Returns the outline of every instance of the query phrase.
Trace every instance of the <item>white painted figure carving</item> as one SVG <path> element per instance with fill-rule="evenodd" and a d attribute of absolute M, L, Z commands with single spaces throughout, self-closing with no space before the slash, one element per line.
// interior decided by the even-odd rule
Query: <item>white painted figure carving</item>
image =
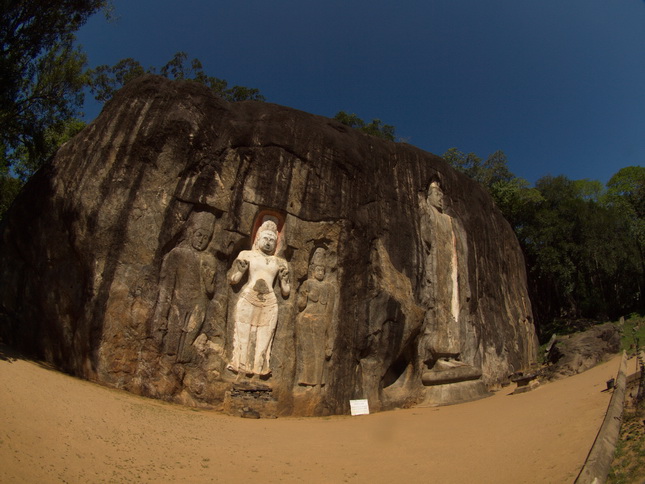
<path fill-rule="evenodd" d="M 324 257 L 325 250 L 320 248 L 315 251 L 311 261 L 309 277 L 300 288 L 297 302 L 300 313 L 295 322 L 297 358 L 297 384 L 304 386 L 323 386 L 325 382 L 325 362 L 331 358 L 333 343 L 333 335 L 331 329 L 335 292 L 332 285 L 325 280 L 326 268 Z"/>
<path fill-rule="evenodd" d="M 272 344 L 278 320 L 278 303 L 273 287 L 277 275 L 284 298 L 290 294 L 290 283 L 287 262 L 275 254 L 278 234 L 276 223 L 270 220 L 264 222 L 258 229 L 252 250 L 241 251 L 229 272 L 229 284 L 238 284 L 248 269 L 249 278 L 241 291 L 234 312 L 234 329 L 232 358 L 227 367 L 234 372 L 258 375 L 266 375 L 271 372 L 269 364 Z"/>
<path fill-rule="evenodd" d="M 159 291 L 153 322 L 162 341 L 164 354 L 176 356 L 176 362 L 186 362 L 191 360 L 193 354 L 192 345 L 201 330 L 206 317 L 208 303 L 213 296 L 215 287 L 215 258 L 205 250 L 210 242 L 213 232 L 214 216 L 207 212 L 199 212 L 192 215 L 188 225 L 188 237 L 164 257 L 160 274 Z"/>

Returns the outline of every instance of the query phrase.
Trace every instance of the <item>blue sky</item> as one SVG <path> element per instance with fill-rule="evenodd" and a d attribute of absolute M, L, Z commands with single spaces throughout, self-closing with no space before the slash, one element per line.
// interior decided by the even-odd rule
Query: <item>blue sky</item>
<path fill-rule="evenodd" d="M 573 179 L 589 178 L 605 182 L 622 167 L 645 164 L 645 2 L 641 0 L 378 0 L 113 0 L 118 20 L 108 22 L 101 13 L 93 17 L 77 34 L 92 67 L 132 56 L 146 66 L 162 67 L 179 50 L 201 60 L 207 73 L 229 82 L 259 89 L 268 101 L 332 118 L 341 109 L 367 120 L 377 118 L 396 127 L 397 135 L 414 146 L 439 155 L 452 147 L 484 157 L 499 149 L 506 153 L 512 173 L 533 182 L 545 175 L 564 175 Z M 85 110 L 90 118 L 98 113 L 90 103 Z"/>

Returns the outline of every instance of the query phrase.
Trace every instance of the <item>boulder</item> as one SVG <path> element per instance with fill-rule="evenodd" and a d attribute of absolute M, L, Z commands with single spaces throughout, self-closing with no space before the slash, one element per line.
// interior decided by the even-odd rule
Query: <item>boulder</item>
<path fill-rule="evenodd" d="M 547 356 L 548 365 L 543 372 L 544 376 L 552 380 L 580 373 L 589 369 L 606 360 L 620 351 L 620 329 L 612 323 L 604 323 L 592 327 L 588 330 L 570 335 L 560 336 L 554 339 Z"/>
<path fill-rule="evenodd" d="M 197 83 L 146 76 L 129 83 L 105 107 L 98 118 L 59 150 L 55 157 L 30 180 L 5 219 L 0 244 L 0 336 L 6 342 L 71 374 L 143 395 L 190 405 L 233 410 L 251 415 L 316 415 L 349 413 L 349 400 L 367 398 L 373 411 L 417 403 L 453 403 L 449 385 L 459 385 L 461 377 L 488 390 L 536 360 L 537 344 L 527 292 L 524 259 L 512 230 L 484 189 L 436 156 L 409 145 L 380 140 L 326 118 L 269 103 L 253 102 L 226 103 Z M 452 367 L 450 379 L 432 374 Z M 428 400 L 429 381 L 439 401 Z"/>

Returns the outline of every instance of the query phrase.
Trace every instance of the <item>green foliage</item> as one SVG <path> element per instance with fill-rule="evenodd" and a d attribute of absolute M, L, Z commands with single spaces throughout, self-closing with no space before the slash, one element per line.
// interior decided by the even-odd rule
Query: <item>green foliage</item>
<path fill-rule="evenodd" d="M 579 198 L 586 200 L 595 201 L 599 201 L 602 196 L 604 192 L 604 188 L 601 182 L 596 180 L 583 179 L 581 180 L 572 180 L 573 188 Z"/>
<path fill-rule="evenodd" d="M 642 378 L 627 382 L 626 395 L 620 430 L 620 435 L 616 445 L 614 457 L 607 480 L 608 483 L 640 483 L 645 482 L 645 425 L 645 402 L 639 398 L 639 386 L 643 383 Z M 643 347 L 643 340 L 645 336 L 645 318 L 633 315 L 624 323 L 622 347 L 632 354 Z M 633 358 L 629 364 L 629 370 L 637 369 L 639 363 Z M 636 362 L 636 368 L 632 365 Z"/>
<path fill-rule="evenodd" d="M 366 134 L 390 141 L 394 141 L 396 137 L 395 134 L 395 127 L 390 125 L 385 124 L 384 125 L 380 119 L 373 119 L 371 122 L 367 123 L 355 114 L 349 114 L 343 111 L 339 111 L 334 117 L 334 119 L 350 127 L 358 129 Z"/>
<path fill-rule="evenodd" d="M 641 283 L 643 276 L 638 248 L 633 239 L 626 236 L 628 229 L 628 221 L 616 208 L 599 202 L 593 197 L 588 197 L 590 184 L 574 182 L 563 176 L 541 178 L 535 185 L 544 200 L 536 204 L 524 222 L 518 236 L 527 260 L 534 304 L 541 312 L 541 318 L 567 317 L 572 318 L 589 317 L 603 319 L 632 311 L 642 306 Z"/>
<path fill-rule="evenodd" d="M 635 166 L 630 166 L 621 169 L 611 178 L 607 184 L 607 192 L 605 196 L 605 201 L 608 205 L 612 205 L 626 217 L 629 221 L 629 227 L 630 233 L 638 241 L 641 251 L 645 245 L 645 167 Z"/>
<path fill-rule="evenodd" d="M 544 200 L 539 190 L 531 186 L 527 180 L 518 177 L 505 181 L 496 181 L 488 188 L 495 202 L 511 225 L 518 234 L 522 232 L 526 220 L 538 204 Z"/>
<path fill-rule="evenodd" d="M 442 156 L 450 165 L 477 181 L 487 189 L 506 218 L 516 231 L 521 230 L 525 219 L 536 204 L 544 199 L 538 189 L 532 188 L 526 180 L 513 175 L 508 166 L 508 160 L 503 151 L 499 150 L 493 153 L 484 161 L 474 153 L 465 154 L 456 148 L 451 148 Z"/>
<path fill-rule="evenodd" d="M 478 181 L 481 182 L 480 173 L 482 161 L 476 154 L 472 153 L 465 154 L 456 148 L 453 147 L 446 151 L 443 155 L 444 160 L 448 162 L 451 166 Z"/>
<path fill-rule="evenodd" d="M 609 317 L 644 309 L 643 290 L 645 286 L 645 264 L 643 260 L 643 214 L 645 201 L 645 169 L 638 167 L 628 167 L 621 170 L 612 178 L 605 189 L 600 182 L 593 180 L 571 180 L 565 177 L 543 177 L 532 188 L 527 181 L 514 176 L 508 168 L 506 158 L 502 151 L 495 152 L 484 161 L 473 153 L 466 154 L 453 147 L 444 154 L 444 159 L 454 167 L 478 181 L 489 191 L 496 203 L 515 231 L 523 250 L 527 264 L 531 299 L 536 319 L 541 323 L 543 335 L 548 333 L 551 326 L 563 327 L 586 318 L 605 320 Z"/>
<path fill-rule="evenodd" d="M 622 328 L 621 343 L 621 351 L 624 350 L 633 355 L 637 345 L 641 350 L 645 349 L 645 317 L 639 315 L 635 313 L 632 314 L 626 319 Z"/>
<path fill-rule="evenodd" d="M 123 59 L 112 66 L 102 65 L 88 71 L 90 91 L 98 101 L 104 102 L 112 98 L 115 92 L 132 80 L 146 73 L 155 74 L 157 73 L 169 79 L 182 80 L 191 80 L 206 85 L 215 93 L 224 99 L 233 102 L 248 100 L 264 101 L 264 98 L 257 89 L 237 85 L 229 88 L 227 81 L 206 74 L 203 69 L 202 63 L 196 58 L 189 60 L 187 52 L 178 52 L 168 62 L 157 71 L 154 67 L 145 68 L 136 60 L 131 58 Z"/>
<path fill-rule="evenodd" d="M 81 131 L 87 125 L 84 121 L 72 117 L 56 122 L 46 127 L 41 135 L 39 148 L 45 160 L 53 155 L 58 149 L 61 146 Z M 41 158 L 35 158 L 24 145 L 18 147 L 13 153 L 13 159 L 12 170 L 23 183 L 27 181 L 31 175 L 42 165 Z"/>
<path fill-rule="evenodd" d="M 22 187 L 22 182 L 18 179 L 5 174 L 0 174 L 0 222 L 4 217 L 4 215 L 7 211 L 15 198 Z"/>
<path fill-rule="evenodd" d="M 155 69 L 145 69 L 135 59 L 125 59 L 112 66 L 101 66 L 90 71 L 86 70 L 86 56 L 75 44 L 74 32 L 82 26 L 90 16 L 103 8 L 108 16 L 112 7 L 108 0 L 53 0 L 45 4 L 36 0 L 0 0 L 3 12 L 0 22 L 0 146 L 0 217 L 4 214 L 20 187 L 62 144 L 81 130 L 85 124 L 79 120 L 84 99 L 84 89 L 88 86 L 99 101 L 109 100 L 117 89 L 136 77 Z M 205 74 L 200 61 L 196 59 L 189 61 L 187 54 L 179 52 L 160 70 L 160 74 L 172 79 L 188 79 L 203 83 L 227 100 L 236 101 L 249 99 L 264 100 L 258 90 L 240 86 L 228 87 L 226 81 Z"/>
<path fill-rule="evenodd" d="M 86 57 L 74 44 L 74 33 L 93 14 L 106 6 L 106 0 L 53 0 L 46 5 L 36 0 L 2 1 L 3 14 L 0 20 L 0 47 L 2 54 L 0 61 L 0 141 L 2 161 L 5 167 L 10 167 L 19 162 L 28 170 L 32 171 L 43 163 L 52 153 L 47 137 L 52 126 L 65 124 L 78 115 L 83 101 L 83 89 L 87 80 L 84 74 Z"/>
<path fill-rule="evenodd" d="M 114 66 L 102 65 L 94 69 L 88 71 L 90 91 L 98 102 L 105 102 L 112 98 L 112 97 L 117 90 L 128 82 L 146 73 L 146 72 L 139 62 L 131 58 L 127 58 L 119 61 Z"/>
<path fill-rule="evenodd" d="M 476 154 L 472 153 L 465 154 L 456 148 L 450 148 L 442 157 L 456 169 L 463 172 L 480 183 L 485 187 L 490 189 L 496 184 L 509 182 L 515 178 L 508 168 L 506 156 L 503 151 L 499 150 L 493 153 L 483 162 Z"/>

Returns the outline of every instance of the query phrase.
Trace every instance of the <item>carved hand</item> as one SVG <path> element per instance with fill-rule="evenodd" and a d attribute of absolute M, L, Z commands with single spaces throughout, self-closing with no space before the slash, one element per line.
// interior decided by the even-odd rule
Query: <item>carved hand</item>
<path fill-rule="evenodd" d="M 249 262 L 245 260 L 239 259 L 237 259 L 237 267 L 239 272 L 243 273 L 247 270 L 249 266 Z"/>
<path fill-rule="evenodd" d="M 279 276 L 282 281 L 288 282 L 289 280 L 289 272 L 287 267 L 281 267 L 279 271 Z"/>

